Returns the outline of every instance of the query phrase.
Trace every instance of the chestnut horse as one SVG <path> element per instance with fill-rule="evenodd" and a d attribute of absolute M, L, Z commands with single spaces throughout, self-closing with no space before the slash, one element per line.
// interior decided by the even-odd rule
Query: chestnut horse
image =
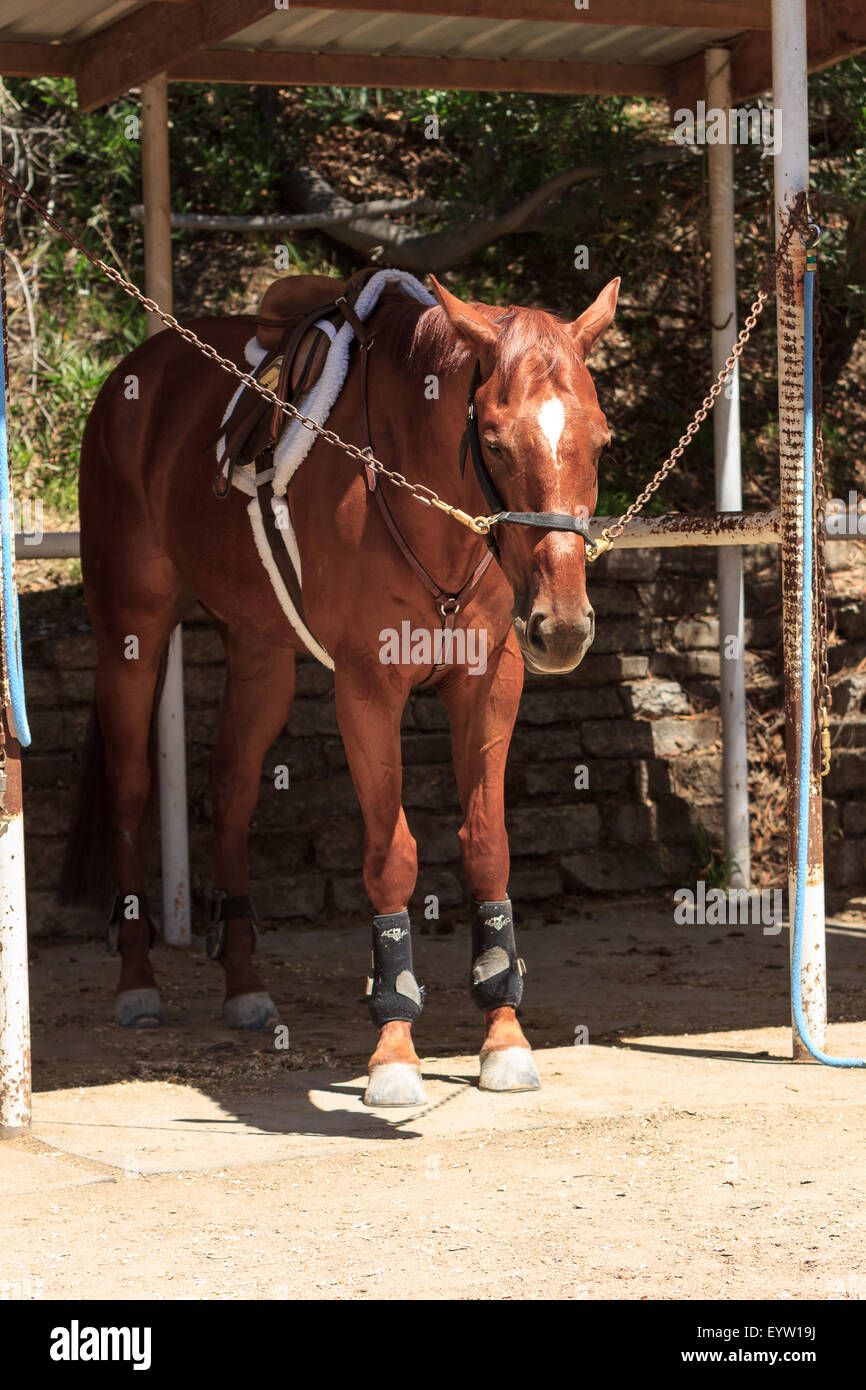
<path fill-rule="evenodd" d="M 224 1021 L 236 1027 L 272 1027 L 280 1020 L 253 962 L 254 932 L 248 895 L 247 837 L 265 754 L 290 717 L 296 654 L 304 649 L 276 596 L 252 537 L 246 500 L 233 487 L 225 500 L 215 496 L 213 442 L 236 381 L 168 329 L 150 338 L 120 363 L 99 393 L 83 435 L 80 483 L 81 551 L 84 588 L 98 647 L 95 706 L 64 878 L 67 901 L 93 893 L 100 835 L 95 793 L 103 786 L 116 901 L 109 932 L 121 955 L 115 1017 L 125 1025 L 161 1022 L 161 1007 L 149 956 L 154 929 L 143 902 L 140 835 L 152 782 L 151 725 L 167 641 L 197 600 L 216 616 L 226 652 L 225 687 L 211 769 L 215 882 L 223 904 L 217 953 L 225 975 Z M 463 820 L 459 835 L 463 867 L 473 899 L 471 991 L 484 1017 L 480 1084 L 490 1090 L 528 1089 L 540 1084 L 516 1012 L 524 987 L 508 897 L 509 851 L 504 818 L 504 771 L 525 671 L 556 674 L 575 669 L 594 638 L 594 615 L 587 596 L 585 537 L 539 524 L 497 527 L 496 557 L 452 620 L 457 632 L 486 639 L 486 667 L 452 664 L 434 673 L 403 650 L 382 658 L 385 630 L 437 631 L 442 623 L 428 592 L 397 546 L 358 461 L 319 438 L 290 483 L 288 498 L 301 561 L 305 621 L 334 663 L 336 714 L 365 823 L 364 880 L 374 913 L 370 1009 L 379 1033 L 365 1099 L 371 1104 L 413 1104 L 425 1099 L 411 1028 L 424 1000 L 412 967 L 408 907 L 418 875 L 416 848 L 401 803 L 401 713 L 412 688 L 432 675 L 447 710 Z M 597 501 L 597 458 L 610 437 L 585 360 L 615 314 L 617 279 L 571 324 L 540 310 L 462 302 L 433 281 L 437 304 L 427 307 L 392 289 L 383 295 L 366 324 L 375 339 L 363 385 L 357 347 L 327 425 L 345 440 L 360 444 L 365 433 L 364 389 L 376 457 L 472 516 L 488 513 L 475 469 L 462 466 L 460 446 L 473 371 L 476 445 L 499 495 L 513 511 L 591 515 Z M 447 594 L 458 594 L 485 555 L 485 539 L 383 480 L 392 517 L 423 566 Z M 245 370 L 253 318 L 198 319 L 188 327 Z M 297 277 L 298 312 L 340 292 L 338 281 Z"/>

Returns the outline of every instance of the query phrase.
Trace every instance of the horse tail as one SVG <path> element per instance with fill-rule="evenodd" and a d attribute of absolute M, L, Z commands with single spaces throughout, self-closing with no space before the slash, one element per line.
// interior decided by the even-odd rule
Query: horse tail
<path fill-rule="evenodd" d="M 58 893 L 59 903 L 66 905 L 89 903 L 106 908 L 113 887 L 113 824 L 107 774 L 105 741 L 94 699 L 83 746 L 79 773 L 62 865 Z M 165 676 L 167 649 L 162 654 L 151 714 L 148 741 L 148 761 L 151 775 L 148 812 L 153 804 L 157 762 L 157 713 Z"/>

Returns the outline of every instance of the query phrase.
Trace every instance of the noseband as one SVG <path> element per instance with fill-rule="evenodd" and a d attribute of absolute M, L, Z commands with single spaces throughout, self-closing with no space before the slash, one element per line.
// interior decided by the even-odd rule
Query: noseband
<path fill-rule="evenodd" d="M 479 434 L 475 397 L 481 378 L 480 361 L 476 361 L 469 392 L 467 422 L 460 446 L 460 471 L 464 475 L 467 450 L 471 455 L 475 474 L 486 502 L 490 508 L 489 529 L 484 537 L 498 561 L 499 548 L 493 533 L 493 527 L 501 523 L 507 523 L 575 533 L 582 536 L 592 559 L 596 557 L 598 547 L 590 535 L 588 521 L 571 514 L 561 513 L 515 512 L 508 510 L 484 461 Z"/>

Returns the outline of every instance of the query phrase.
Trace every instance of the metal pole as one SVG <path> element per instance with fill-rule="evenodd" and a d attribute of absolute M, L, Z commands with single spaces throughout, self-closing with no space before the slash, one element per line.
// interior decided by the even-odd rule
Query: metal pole
<path fill-rule="evenodd" d="M 802 515 L 803 499 L 803 282 L 806 256 L 797 233 L 777 274 L 778 381 L 783 620 L 785 686 L 789 907 L 792 916 L 796 885 L 796 831 L 799 784 L 797 733 L 802 699 L 812 699 L 812 673 L 801 670 L 800 640 L 803 575 Z M 809 186 L 806 7 L 805 0 L 772 0 L 772 36 L 775 137 L 774 180 L 777 239 L 791 200 Z M 826 977 L 821 786 L 816 742 L 810 779 L 808 856 L 801 980 L 804 1016 L 814 1042 L 823 1050 L 826 1032 Z M 796 1060 L 809 1060 L 809 1055 L 793 1027 L 793 1055 Z"/>
<path fill-rule="evenodd" d="M 722 732 L 724 847 L 733 866 L 732 885 L 747 888 L 751 882 L 744 626 L 743 563 L 741 548 L 720 548 L 717 557 L 719 600 L 720 697 Z M 720 372 L 737 339 L 736 288 L 736 260 L 734 224 L 733 146 L 728 138 L 721 144 L 707 144 L 710 223 L 712 348 L 714 376 Z M 717 512 L 740 512 L 742 505 L 740 437 L 739 374 L 738 363 L 714 410 L 715 488 Z M 730 111 L 732 103 L 730 53 L 713 47 L 705 52 L 707 110 Z"/>
<path fill-rule="evenodd" d="M 146 294 L 170 312 L 173 306 L 173 284 L 170 215 L 170 161 L 168 115 L 168 86 L 166 74 L 161 74 L 142 84 L 141 96 L 142 181 L 144 200 L 144 216 L 145 282 Z M 147 336 L 160 331 L 164 326 L 155 314 L 147 314 Z"/>
<path fill-rule="evenodd" d="M 188 945 L 191 939 L 190 898 L 182 649 L 182 631 L 178 624 L 169 640 L 166 673 L 157 719 L 160 805 L 163 929 L 166 941 L 173 945 Z M 167 77 L 163 73 L 142 85 L 142 165 L 146 293 L 167 310 L 172 310 L 172 267 L 170 213 L 170 167 L 168 117 Z M 159 319 L 153 314 L 148 315 L 147 331 L 149 336 L 163 328 Z"/>
<path fill-rule="evenodd" d="M 0 1139 L 12 1138 L 29 1131 L 31 1122 L 31 1062 L 26 894 L 20 745 L 13 732 L 9 709 L 9 673 L 5 668 L 4 643 L 0 641 L 0 778 Z M 0 354 L 0 468 L 8 469 L 6 426 L 6 353 L 4 340 Z M 0 635 L 17 623 L 17 603 L 10 612 L 3 598 L 4 584 L 0 584 Z M 15 535 L 10 487 L 8 494 L 10 505 L 3 508 L 0 524 L 9 540 Z M 10 545 L 9 563 L 13 566 L 11 587 L 14 593 L 14 547 Z M 0 158 L 2 154 L 2 129 L 0 125 Z M 3 306 L 0 292 L 0 315 Z"/>
<path fill-rule="evenodd" d="M 29 1131 L 31 1119 L 31 1061 L 23 816 L 20 748 L 10 729 L 6 709 L 2 713 L 5 757 L 3 767 L 6 783 L 0 820 L 0 1139 L 11 1138 Z M 15 614 L 4 613 L 4 621 L 15 622 Z"/>

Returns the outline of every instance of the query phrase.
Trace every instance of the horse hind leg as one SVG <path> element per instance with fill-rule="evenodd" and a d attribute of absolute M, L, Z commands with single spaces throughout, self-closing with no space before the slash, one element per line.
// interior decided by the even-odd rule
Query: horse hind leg
<path fill-rule="evenodd" d="M 215 911 L 220 918 L 211 924 L 208 953 L 222 965 L 225 975 L 224 1023 L 229 1027 L 255 1030 L 272 1028 L 280 1022 L 279 1014 L 254 965 L 255 931 L 248 891 L 248 827 L 258 799 L 263 760 L 271 744 L 287 723 L 294 693 L 295 655 L 291 649 L 278 647 L 246 631 L 220 625 L 226 653 L 226 676 L 218 734 L 211 761 L 211 791 L 213 808 Z"/>
<path fill-rule="evenodd" d="M 128 623 L 125 635 L 98 633 L 99 655 L 96 685 L 96 708 L 104 746 L 105 768 L 112 827 L 114 878 L 117 892 L 109 926 L 109 941 L 119 952 L 121 963 L 115 998 L 115 1020 L 122 1026 L 155 1026 L 165 1020 L 149 954 L 155 932 L 144 903 L 141 846 L 141 829 L 152 786 L 151 743 L 151 722 L 163 651 L 171 628 L 135 634 L 135 623 Z M 130 648 L 130 637 L 135 637 L 138 646 Z"/>

